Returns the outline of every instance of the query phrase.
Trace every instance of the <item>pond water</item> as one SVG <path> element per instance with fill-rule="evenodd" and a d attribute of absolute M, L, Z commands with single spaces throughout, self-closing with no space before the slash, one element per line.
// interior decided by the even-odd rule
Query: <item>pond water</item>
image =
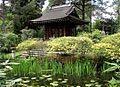
<path fill-rule="evenodd" d="M 61 75 L 54 75 L 56 76 L 48 75 L 43 75 L 39 77 L 26 77 L 14 78 L 14 80 L 8 80 L 8 82 L 10 87 L 107 87 L 107 80 L 104 80 L 99 78 L 95 78 L 92 76 L 77 77 L 73 76 Z M 10 86 L 10 85 L 14 85 L 12 86 Z"/>
<path fill-rule="evenodd" d="M 7 78 L 6 83 L 7 84 L 4 84 L 8 86 L 2 86 L 0 84 L 0 87 L 108 87 L 107 84 L 108 86 L 108 82 L 111 78 L 112 77 L 108 74 L 103 75 L 99 74 L 98 73 L 95 77 L 94 75 L 84 76 L 78 77 L 80 76 L 68 75 L 66 74 L 58 75 L 44 74 L 39 76 L 39 75 L 30 76 L 26 77 L 18 77 L 17 74 L 15 75 L 12 76 L 12 75 L 5 77 Z"/>

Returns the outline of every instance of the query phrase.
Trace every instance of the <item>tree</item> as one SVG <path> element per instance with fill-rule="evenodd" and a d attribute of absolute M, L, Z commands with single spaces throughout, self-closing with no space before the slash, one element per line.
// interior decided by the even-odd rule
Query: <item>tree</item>
<path fill-rule="evenodd" d="M 116 5 L 115 11 L 116 9 L 117 17 L 117 29 L 119 33 L 120 31 L 120 0 L 114 0 L 114 4 Z"/>
<path fill-rule="evenodd" d="M 49 6 L 52 6 L 65 4 L 66 0 L 49 0 Z"/>
<path fill-rule="evenodd" d="M 28 26 L 29 26 L 29 20 L 31 20 L 40 16 L 41 14 L 41 10 L 45 0 L 11 0 L 11 10 L 14 16 L 13 23 L 14 21 L 14 32 L 16 33 L 20 33 L 21 30 Z"/>

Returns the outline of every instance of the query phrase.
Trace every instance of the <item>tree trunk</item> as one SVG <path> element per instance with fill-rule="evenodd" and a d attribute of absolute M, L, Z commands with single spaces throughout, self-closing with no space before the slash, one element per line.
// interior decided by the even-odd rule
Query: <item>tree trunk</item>
<path fill-rule="evenodd" d="M 6 31 L 5 28 L 5 0 L 3 0 L 2 3 L 3 7 L 2 5 L 2 31 L 5 32 Z"/>
<path fill-rule="evenodd" d="M 85 1 L 83 0 L 82 9 L 82 20 L 85 20 Z M 83 23 L 82 27 L 82 31 L 85 31 L 85 24 Z"/>

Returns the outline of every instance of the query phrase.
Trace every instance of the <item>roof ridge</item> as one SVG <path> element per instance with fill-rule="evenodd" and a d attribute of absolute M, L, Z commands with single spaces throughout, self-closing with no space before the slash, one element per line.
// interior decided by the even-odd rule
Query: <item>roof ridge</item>
<path fill-rule="evenodd" d="M 52 6 L 51 9 L 53 9 L 65 7 L 70 7 L 72 5 L 70 4 L 64 4 L 64 5 Z"/>
<path fill-rule="evenodd" d="M 70 8 L 65 14 L 68 15 L 74 10 L 74 6 L 72 4 Z"/>

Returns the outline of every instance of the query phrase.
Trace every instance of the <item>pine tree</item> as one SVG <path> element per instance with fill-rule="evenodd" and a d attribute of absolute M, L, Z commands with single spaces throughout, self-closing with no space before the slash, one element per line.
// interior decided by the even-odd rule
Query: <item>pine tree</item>
<path fill-rule="evenodd" d="M 28 24 L 29 20 L 39 17 L 41 13 L 41 10 L 45 0 L 11 0 L 11 9 L 13 10 L 11 10 L 14 16 L 13 23 L 14 21 L 14 32 L 16 33 L 20 33 L 20 31 L 28 26 Z"/>

